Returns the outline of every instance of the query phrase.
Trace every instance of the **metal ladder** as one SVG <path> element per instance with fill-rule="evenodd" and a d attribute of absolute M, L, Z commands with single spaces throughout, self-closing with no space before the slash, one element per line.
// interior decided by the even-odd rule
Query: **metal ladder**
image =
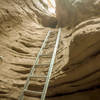
<path fill-rule="evenodd" d="M 47 48 L 46 47 L 46 44 L 50 42 L 48 41 L 50 36 L 52 32 L 50 31 L 48 32 L 46 37 L 38 54 L 36 58 L 36 59 L 35 63 L 30 72 L 27 78 L 27 80 L 24 86 L 24 88 L 21 94 L 18 99 L 19 100 L 24 100 L 25 92 L 29 92 L 34 95 L 35 94 L 39 94 L 41 99 L 39 100 L 45 100 L 48 87 L 50 79 L 52 73 L 53 67 L 55 60 L 56 55 L 59 43 L 61 31 L 61 27 L 60 29 L 59 27 L 57 37 L 55 42 L 56 42 L 53 50 L 53 54 L 51 55 L 43 55 L 42 52 L 43 54 L 43 49 Z M 38 61 L 39 63 L 39 58 L 42 57 L 47 57 L 51 58 L 50 63 L 51 64 L 43 64 L 40 66 L 49 66 L 48 72 L 47 76 L 35 76 L 34 74 L 35 68 L 39 66 Z M 29 85 L 30 83 L 30 79 L 33 78 L 35 78 L 33 77 L 38 78 L 45 77 L 46 79 L 42 92 L 28 90 Z"/>

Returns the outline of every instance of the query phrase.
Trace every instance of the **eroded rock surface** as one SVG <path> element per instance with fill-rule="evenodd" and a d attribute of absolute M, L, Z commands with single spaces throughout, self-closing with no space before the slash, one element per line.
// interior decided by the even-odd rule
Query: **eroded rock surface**
<path fill-rule="evenodd" d="M 66 26 L 72 27 L 85 20 L 91 18 L 98 16 L 100 16 L 100 0 L 56 0 L 56 13 L 58 22 L 58 26 L 62 26 L 61 27 L 68 25 Z"/>
<path fill-rule="evenodd" d="M 56 19 L 51 15 L 49 13 L 45 6 L 39 1 L 38 2 L 30 0 L 4 0 L 0 0 L 0 72 L 0 100 L 17 100 L 19 95 L 22 90 L 23 86 L 26 81 L 26 79 L 31 67 L 32 67 L 37 54 L 47 33 L 49 29 L 48 28 L 44 28 L 43 26 L 47 26 L 52 27 L 52 25 L 55 25 L 56 21 Z M 40 3 L 41 5 L 41 6 L 36 4 L 36 3 Z M 2 59 L 1 57 L 2 55 Z"/>
<path fill-rule="evenodd" d="M 94 96 L 96 99 L 97 100 L 99 100 L 99 96 L 98 91 L 96 95 L 96 88 L 99 88 L 100 80 L 99 81 L 100 75 L 100 61 L 99 63 L 100 55 L 100 42 L 99 44 L 100 38 L 100 18 L 95 18 L 97 19 L 93 19 L 85 21 L 76 26 L 72 32 L 65 33 L 67 32 L 64 29 L 63 32 L 62 37 L 63 44 L 65 48 L 61 54 L 63 55 L 61 60 L 65 62 L 59 62 L 63 64 L 61 65 L 59 67 L 59 71 L 55 74 L 53 76 L 55 80 L 52 79 L 51 85 L 50 89 L 53 90 L 51 94 L 57 96 L 57 94 L 60 95 L 62 95 L 60 99 L 65 100 L 63 95 L 65 95 L 65 97 L 66 99 L 68 98 L 71 100 L 72 100 L 76 99 L 81 100 L 82 97 L 86 98 L 88 100 L 94 100 Z M 73 97 L 66 96 L 67 95 L 71 95 L 74 97 L 72 98 Z M 95 91 L 94 95 L 93 95 L 92 91 Z M 77 96 L 74 95 L 76 94 Z M 68 34 L 69 33 L 71 34 Z"/>
<path fill-rule="evenodd" d="M 56 25 L 56 19 L 50 15 L 47 9 L 47 5 L 42 2 L 39 2 L 42 0 L 32 0 L 18 0 L 0 0 L 0 100 L 18 100 L 18 98 L 23 88 L 31 68 L 34 64 L 36 56 L 49 29 L 53 31 L 53 35 L 51 38 L 51 42 L 47 45 L 48 49 L 48 51 L 43 53 L 46 53 L 51 54 L 53 50 L 52 48 L 51 48 L 54 44 L 53 40 L 56 39 L 57 29 L 53 29 L 42 26 L 47 26 L 51 27 Z M 65 28 L 62 29 L 60 44 L 58 49 L 54 67 L 49 87 L 47 96 L 47 100 L 83 100 L 99 100 L 100 98 L 100 94 L 99 96 L 100 90 L 100 47 L 100 20 L 99 16 L 91 17 L 93 16 L 88 16 L 82 13 L 84 17 L 80 17 L 81 22 L 80 24 L 78 20 L 75 20 L 78 22 L 76 26 L 69 30 Z M 31 81 L 29 88 L 31 90 L 41 90 L 45 81 L 43 80 L 45 79 L 36 79 Z M 77 1 L 73 1 L 68 7 L 69 11 L 67 15 L 64 12 L 63 19 L 65 15 L 67 19 L 68 15 L 71 19 L 73 19 L 73 11 L 72 7 L 74 7 L 79 4 L 78 0 Z M 41 69 L 35 71 L 39 74 L 42 70 L 42 75 L 46 75 L 47 68 L 39 68 Z M 99 0 L 96 0 L 95 2 L 97 11 L 96 14 L 99 15 L 98 8 L 99 10 Z M 31 97 L 25 97 L 25 100 L 40 100 L 39 98 Z M 41 59 L 39 63 L 48 63 L 46 62 L 50 59 Z M 61 23 L 58 24 L 63 25 L 67 25 L 62 23 L 64 21 L 61 19 Z M 64 0 L 60 0 L 61 4 L 61 5 L 65 2 L 61 2 Z M 87 4 L 85 0 L 84 1 L 84 5 Z M 94 7 L 92 6 L 90 1 L 90 7 Z M 68 11 L 63 8 L 63 11 Z M 81 1 L 81 2 L 83 6 L 83 1 Z M 81 10 L 80 7 L 78 10 L 82 11 Z M 77 16 L 75 13 L 76 17 L 74 18 L 77 18 Z M 73 23 L 74 25 L 74 19 L 73 21 L 72 25 Z M 94 1 L 92 0 L 91 0 L 93 3 Z M 87 10 L 87 8 L 83 10 Z M 91 14 L 95 14 L 93 13 L 91 12 Z M 71 15 L 69 14 L 72 13 Z"/>

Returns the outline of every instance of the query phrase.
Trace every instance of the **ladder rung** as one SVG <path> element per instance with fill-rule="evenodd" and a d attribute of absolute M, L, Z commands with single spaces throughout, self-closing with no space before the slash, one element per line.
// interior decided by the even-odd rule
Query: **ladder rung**
<path fill-rule="evenodd" d="M 50 45 L 46 45 L 48 46 L 44 47 L 44 49 L 53 48 L 55 46 L 52 44 Z"/>
<path fill-rule="evenodd" d="M 50 43 L 50 41 L 48 41 L 45 43 Z"/>
<path fill-rule="evenodd" d="M 24 90 L 24 94 L 27 95 L 33 95 L 31 96 L 36 95 L 41 95 L 43 93 L 41 92 L 29 90 Z"/>
<path fill-rule="evenodd" d="M 53 34 L 48 37 L 50 38 L 55 38 L 53 37 L 57 38 L 53 35 L 55 34 Z"/>
<path fill-rule="evenodd" d="M 50 47 L 44 47 L 44 49 L 48 49 Z"/>
<path fill-rule="evenodd" d="M 49 64 L 38 64 L 34 66 L 41 67 L 43 67 L 51 65 Z"/>
<path fill-rule="evenodd" d="M 54 46 L 49 46 L 51 47 L 44 47 L 44 49 L 54 48 L 52 47 Z"/>
<path fill-rule="evenodd" d="M 37 76 L 33 75 L 33 76 L 30 77 L 32 78 L 46 78 L 48 76 Z"/>
<path fill-rule="evenodd" d="M 56 41 L 52 41 L 48 40 L 48 41 L 45 42 L 47 43 L 54 43 Z"/>
<path fill-rule="evenodd" d="M 40 55 L 40 57 L 52 58 L 51 57 L 53 56 L 49 55 Z"/>
<path fill-rule="evenodd" d="M 51 37 L 51 35 L 55 35 L 55 33 L 53 31 L 50 35 Z M 57 34 L 56 33 L 56 35 L 57 35 Z"/>

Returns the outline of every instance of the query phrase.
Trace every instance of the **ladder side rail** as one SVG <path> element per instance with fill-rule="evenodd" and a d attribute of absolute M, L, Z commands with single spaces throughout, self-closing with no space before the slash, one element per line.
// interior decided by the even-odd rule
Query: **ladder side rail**
<path fill-rule="evenodd" d="M 60 39 L 61 29 L 60 27 L 58 33 L 55 46 L 52 57 L 49 69 L 48 73 L 44 87 L 43 92 L 41 98 L 41 100 L 45 100 L 46 95 L 49 83 L 52 72 L 53 67 L 56 55 L 59 43 Z"/>
<path fill-rule="evenodd" d="M 29 81 L 32 75 L 33 72 L 34 74 L 35 69 L 35 65 L 38 64 L 39 58 L 42 52 L 42 51 L 46 44 L 46 40 L 47 41 L 49 36 L 51 32 L 52 31 L 48 31 L 48 32 L 45 39 L 39 52 L 36 58 L 35 63 L 32 68 L 29 74 L 25 84 L 24 87 L 24 88 L 18 100 L 23 100 L 24 98 L 24 90 L 28 90 L 27 89 L 29 85 Z"/>

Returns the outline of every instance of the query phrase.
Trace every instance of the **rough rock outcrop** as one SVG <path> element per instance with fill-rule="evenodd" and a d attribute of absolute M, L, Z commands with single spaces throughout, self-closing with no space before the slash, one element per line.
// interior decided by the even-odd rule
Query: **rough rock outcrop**
<path fill-rule="evenodd" d="M 53 39 L 57 38 L 56 37 L 57 29 L 52 29 L 47 27 L 43 27 L 43 26 L 47 26 L 51 27 L 56 25 L 56 19 L 50 15 L 47 9 L 47 4 L 46 6 L 43 2 L 39 2 L 42 0 L 32 0 L 18 0 L 0 0 L 0 100 L 18 100 L 18 98 L 21 92 L 26 81 L 26 79 L 30 71 L 30 70 L 33 65 L 37 54 L 40 48 L 48 30 L 53 30 L 55 34 L 51 37 L 51 41 L 48 45 L 48 51 L 47 53 L 51 54 L 52 50 L 52 44 L 54 44 Z M 62 29 L 61 39 L 60 42 L 59 49 L 58 49 L 55 63 L 50 83 L 47 96 L 47 100 L 85 100 L 99 100 L 100 98 L 100 61 L 99 63 L 100 55 L 100 18 L 97 16 L 91 18 L 92 16 L 85 17 L 85 13 L 82 18 L 81 16 L 80 18 L 82 22 L 80 24 L 78 20 L 77 20 L 78 24 L 76 26 L 69 30 L 65 28 Z M 39 90 L 43 87 L 44 81 L 43 79 L 35 79 L 37 80 L 32 80 L 29 87 L 30 90 Z M 73 13 L 75 9 L 74 10 L 71 8 L 76 6 L 78 3 L 78 1 L 73 2 L 74 6 L 72 4 L 72 2 L 68 7 L 69 11 L 67 16 L 66 14 L 63 16 L 70 17 L 70 20 L 73 19 Z M 35 71 L 40 74 L 40 71 L 42 71 L 41 75 L 45 75 L 46 73 L 47 68 L 39 68 L 41 69 Z M 31 97 L 25 97 L 25 100 L 40 100 L 39 98 Z M 99 6 L 99 0 L 96 0 L 95 4 L 97 4 L 96 8 L 97 10 Z M 41 59 L 39 63 L 46 62 L 47 62 L 47 59 Z M 61 23 L 58 24 L 63 25 L 67 25 L 65 24 L 67 23 L 63 24 L 63 20 L 61 18 Z M 86 4 L 86 0 L 84 0 L 84 5 Z M 67 12 L 67 9 L 63 7 L 63 11 L 66 9 Z M 61 4 L 63 4 L 62 0 L 60 0 Z M 97 15 L 99 15 L 98 9 L 97 11 Z M 73 21 L 72 25 L 73 23 L 74 25 L 74 19 Z M 80 7 L 78 10 L 80 10 L 81 11 Z M 90 2 L 90 5 L 92 8 L 91 4 Z M 95 14 L 93 13 L 91 12 L 91 14 Z M 77 19 L 77 16 L 75 13 L 76 17 Z"/>
<path fill-rule="evenodd" d="M 66 26 L 66 25 L 70 27 L 72 26 L 72 27 L 81 22 L 82 21 L 83 21 L 92 17 L 100 16 L 100 0 L 56 0 L 56 14 L 58 22 L 58 26 L 62 26 L 60 27 Z"/>
<path fill-rule="evenodd" d="M 63 32 L 66 35 L 62 34 L 63 44 L 64 45 L 66 49 L 63 50 L 61 54 L 62 56 L 62 61 L 58 63 L 63 64 L 59 66 L 55 66 L 59 68 L 55 74 L 53 76 L 50 88 L 52 91 L 51 95 L 55 95 L 56 96 L 60 95 L 62 96 L 59 96 L 59 100 L 61 99 L 66 100 L 68 98 L 71 100 L 72 100 L 76 99 L 81 100 L 81 97 L 83 97 L 87 99 L 88 100 L 94 100 L 93 96 L 97 99 L 95 100 L 99 100 L 100 97 L 98 97 L 99 95 L 97 90 L 97 94 L 92 95 L 92 93 L 94 90 L 96 94 L 96 88 L 99 88 L 100 80 L 100 61 L 99 63 L 100 55 L 100 18 L 95 18 L 97 19 L 93 19 L 85 21 L 76 26 L 74 30 L 69 34 L 68 35 L 64 29 Z M 66 95 L 72 95 L 73 97 L 74 98 L 68 96 Z M 77 95 L 76 97 L 75 94 L 77 94 Z M 65 97 L 64 97 L 63 95 L 65 95 Z M 78 93 L 80 94 L 79 96 Z M 81 94 L 82 92 L 82 96 Z M 89 93 L 89 97 L 88 95 Z M 53 80 L 54 79 L 56 80 Z M 88 93 L 85 93 L 86 92 Z M 71 98 L 73 99 L 70 99 Z"/>
<path fill-rule="evenodd" d="M 51 27 L 55 27 L 56 23 L 56 18 L 49 14 L 49 13 L 45 6 L 39 0 L 35 1 L 37 0 L 32 1 L 34 0 L 0 0 L 0 100 L 17 100 L 22 90 L 23 86 L 25 82 L 30 69 L 34 63 L 34 61 L 39 50 L 47 32 L 48 32 L 49 28 L 44 28 L 43 26 Z"/>

